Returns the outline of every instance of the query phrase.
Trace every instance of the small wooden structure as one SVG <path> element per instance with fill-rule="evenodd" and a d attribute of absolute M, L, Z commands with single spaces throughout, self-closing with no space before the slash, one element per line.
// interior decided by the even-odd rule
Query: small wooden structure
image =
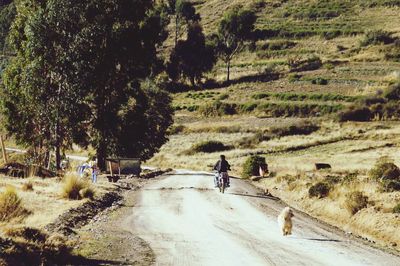
<path fill-rule="evenodd" d="M 128 158 L 117 157 L 113 158 L 106 158 L 107 166 L 108 166 L 108 170 L 111 176 L 112 176 L 119 175 L 117 176 L 126 175 L 132 175 L 139 176 L 141 172 L 141 162 L 139 158 Z"/>

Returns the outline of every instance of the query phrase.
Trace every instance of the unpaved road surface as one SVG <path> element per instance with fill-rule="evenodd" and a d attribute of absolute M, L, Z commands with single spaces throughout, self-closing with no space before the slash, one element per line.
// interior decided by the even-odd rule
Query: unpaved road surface
<path fill-rule="evenodd" d="M 154 254 L 156 265 L 342 265 L 394 265 L 400 265 L 400 257 L 372 248 L 360 241 L 301 213 L 295 212 L 293 236 L 285 237 L 281 235 L 275 218 L 284 206 L 280 201 L 260 194 L 257 190 L 245 182 L 237 179 L 232 180 L 232 185 L 224 195 L 213 188 L 212 176 L 203 173 L 185 172 L 181 171 L 162 177 L 157 181 L 145 185 L 137 195 L 136 203 L 132 208 L 131 214 L 124 219 L 123 226 L 133 234 L 146 241 Z"/>

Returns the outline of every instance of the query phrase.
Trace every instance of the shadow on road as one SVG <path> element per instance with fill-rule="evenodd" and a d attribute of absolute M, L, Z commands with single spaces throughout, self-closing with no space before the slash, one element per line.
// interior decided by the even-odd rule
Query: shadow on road
<path fill-rule="evenodd" d="M 277 201 L 280 199 L 278 198 L 273 196 L 263 195 L 259 194 L 261 195 L 256 194 L 258 195 L 245 194 L 237 193 L 230 193 L 228 194 L 234 195 L 247 197 L 260 198 L 269 199 Z"/>
<path fill-rule="evenodd" d="M 297 238 L 295 239 L 304 240 L 316 241 L 321 242 L 343 242 L 340 240 L 335 239 L 319 238 Z"/>

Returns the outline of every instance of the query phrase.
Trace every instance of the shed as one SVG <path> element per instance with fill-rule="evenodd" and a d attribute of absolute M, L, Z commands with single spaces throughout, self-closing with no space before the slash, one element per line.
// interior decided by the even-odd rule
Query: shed
<path fill-rule="evenodd" d="M 106 158 L 107 166 L 108 170 L 110 173 L 110 175 L 134 175 L 139 176 L 141 172 L 141 162 L 139 158 L 128 158 L 117 157 L 113 158 Z"/>

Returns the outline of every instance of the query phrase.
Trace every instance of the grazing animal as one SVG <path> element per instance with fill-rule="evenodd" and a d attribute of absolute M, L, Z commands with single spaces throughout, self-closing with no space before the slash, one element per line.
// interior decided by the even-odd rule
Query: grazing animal
<path fill-rule="evenodd" d="M 279 215 L 278 218 L 278 224 L 284 236 L 293 234 L 292 233 L 292 228 L 293 224 L 292 221 L 292 217 L 294 216 L 293 212 L 289 207 L 285 207 Z"/>
<path fill-rule="evenodd" d="M 315 166 L 316 170 L 326 169 L 330 169 L 332 168 L 330 164 L 324 163 L 315 163 Z"/>

